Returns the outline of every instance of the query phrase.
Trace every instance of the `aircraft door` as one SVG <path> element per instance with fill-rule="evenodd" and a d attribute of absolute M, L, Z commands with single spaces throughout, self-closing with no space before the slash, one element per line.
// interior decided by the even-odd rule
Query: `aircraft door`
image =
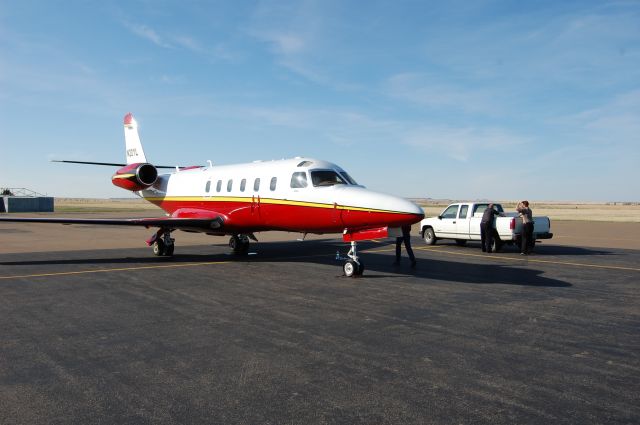
<path fill-rule="evenodd" d="M 334 224 L 341 223 L 342 221 L 342 214 L 344 210 L 343 210 L 339 208 L 337 203 L 334 202 L 332 214 L 332 221 Z"/>

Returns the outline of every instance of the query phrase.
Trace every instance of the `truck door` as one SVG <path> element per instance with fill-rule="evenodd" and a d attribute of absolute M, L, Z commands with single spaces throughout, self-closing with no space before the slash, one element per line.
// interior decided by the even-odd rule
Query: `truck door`
<path fill-rule="evenodd" d="M 456 238 L 455 234 L 457 233 L 457 217 L 460 204 L 455 204 L 450 206 L 440 215 L 441 219 L 437 221 L 437 225 L 434 225 L 437 237 L 448 238 Z"/>
<path fill-rule="evenodd" d="M 464 204 L 460 206 L 458 215 L 458 219 L 456 223 L 456 239 L 461 239 L 466 240 L 470 239 L 470 227 L 469 229 L 470 221 L 468 218 L 469 210 L 469 205 Z"/>
<path fill-rule="evenodd" d="M 470 239 L 475 240 L 481 240 L 480 228 L 480 224 L 482 219 L 482 215 L 488 206 L 488 203 L 477 203 L 474 207 L 470 214 L 469 225 L 469 229 Z"/>

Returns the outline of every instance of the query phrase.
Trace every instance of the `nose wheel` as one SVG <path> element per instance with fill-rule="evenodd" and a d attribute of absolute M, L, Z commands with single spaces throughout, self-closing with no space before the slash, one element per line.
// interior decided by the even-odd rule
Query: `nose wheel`
<path fill-rule="evenodd" d="M 348 277 L 357 277 L 362 275 L 364 271 L 364 265 L 362 261 L 360 261 L 357 255 L 357 244 L 355 241 L 351 241 L 351 247 L 348 253 L 346 258 L 339 257 L 338 259 L 344 259 L 346 260 L 343 266 L 344 275 Z"/>

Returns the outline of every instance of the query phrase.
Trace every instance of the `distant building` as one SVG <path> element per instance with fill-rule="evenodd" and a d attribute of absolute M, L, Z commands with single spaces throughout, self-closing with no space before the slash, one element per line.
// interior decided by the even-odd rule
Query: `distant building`
<path fill-rule="evenodd" d="M 0 213 L 27 212 L 54 212 L 54 198 L 42 195 L 36 192 L 23 188 L 4 188 L 0 190 L 2 197 L 0 200 Z"/>

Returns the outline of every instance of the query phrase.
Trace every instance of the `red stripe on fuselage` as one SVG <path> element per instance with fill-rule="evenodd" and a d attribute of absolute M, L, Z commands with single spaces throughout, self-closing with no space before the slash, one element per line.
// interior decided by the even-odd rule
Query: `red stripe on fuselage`
<path fill-rule="evenodd" d="M 345 228 L 352 229 L 359 229 L 385 226 L 396 227 L 417 222 L 424 217 L 420 215 L 408 213 L 351 209 L 347 207 L 305 206 L 274 203 L 237 201 L 207 201 L 168 200 L 149 200 L 171 214 L 181 209 L 198 210 L 220 214 L 225 217 L 224 228 L 229 229 L 242 229 L 246 232 L 252 231 L 277 230 L 318 233 L 341 233 Z"/>

